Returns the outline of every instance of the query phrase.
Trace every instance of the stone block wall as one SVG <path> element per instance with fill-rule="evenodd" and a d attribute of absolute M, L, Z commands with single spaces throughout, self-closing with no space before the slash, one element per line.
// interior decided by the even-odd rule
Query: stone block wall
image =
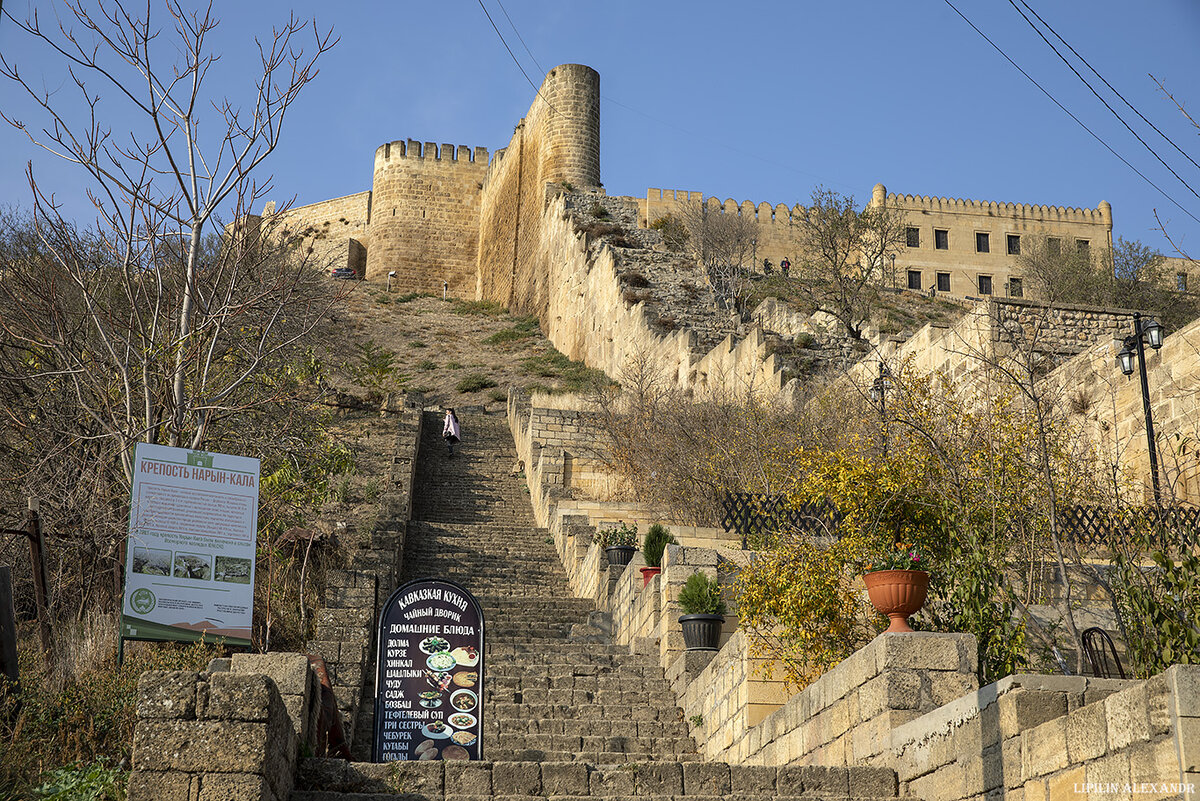
<path fill-rule="evenodd" d="M 903 793 L 928 801 L 999 798 L 1021 801 L 1046 801 L 1050 799 L 1171 799 L 1200 797 L 1200 667 L 1178 665 L 1146 681 L 1097 680 L 1081 677 L 1011 676 L 893 730 L 889 749 L 875 756 L 871 763 L 896 769 Z"/>
<path fill-rule="evenodd" d="M 369 222 L 371 211 L 371 192 L 367 191 L 276 212 L 274 202 L 267 203 L 260 222 L 275 236 L 302 235 L 302 249 L 312 248 L 310 257 L 320 268 L 354 267 L 361 275 L 363 266 L 359 251 L 370 244 Z"/>
<path fill-rule="evenodd" d="M 366 276 L 370 278 L 385 278 L 390 270 L 397 273 L 393 286 L 402 292 L 442 292 L 444 280 L 449 284 L 449 292 L 456 297 L 474 298 L 482 186 L 488 167 L 487 149 L 425 143 L 409 140 L 383 144 L 375 153 L 370 234 Z"/>
<path fill-rule="evenodd" d="M 280 801 L 288 800 L 293 784 L 297 758 L 302 742 L 311 744 L 320 703 L 319 686 L 306 657 L 296 654 L 238 655 L 234 658 L 231 672 L 150 671 L 139 677 L 133 764 L 128 786 L 128 801 Z"/>
<path fill-rule="evenodd" d="M 567 184 L 583 187 L 599 186 L 599 74 L 587 66 L 567 64 L 553 68 L 546 76 L 526 116 L 519 123 L 507 147 L 495 153 L 485 176 L 479 217 L 478 278 L 477 297 L 502 303 L 513 312 L 542 316 L 547 305 L 549 276 L 536 257 L 542 235 L 542 220 L 547 201 L 547 184 Z"/>

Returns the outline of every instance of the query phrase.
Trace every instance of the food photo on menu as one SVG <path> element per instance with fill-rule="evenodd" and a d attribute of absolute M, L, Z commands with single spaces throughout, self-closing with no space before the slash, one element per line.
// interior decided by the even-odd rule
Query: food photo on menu
<path fill-rule="evenodd" d="M 476 691 L 479 678 L 478 672 L 470 669 L 479 665 L 479 651 L 473 646 L 454 647 L 445 637 L 431 636 L 421 640 L 417 647 L 425 657 L 425 683 L 431 688 L 418 694 L 420 706 L 430 710 L 439 710 L 417 732 L 418 739 L 410 757 L 422 761 L 439 760 L 466 760 L 472 758 L 468 749 L 479 741 L 477 709 L 480 701 Z"/>

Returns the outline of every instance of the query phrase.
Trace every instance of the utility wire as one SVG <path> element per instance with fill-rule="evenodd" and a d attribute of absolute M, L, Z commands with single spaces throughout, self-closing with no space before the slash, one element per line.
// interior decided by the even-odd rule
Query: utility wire
<path fill-rule="evenodd" d="M 1200 225 L 1200 220 L 1186 208 L 1118 153 L 1106 142 L 1064 106 L 1027 72 L 1021 67 L 1002 49 L 985 34 L 949 0 L 943 1 L 1006 60 L 1058 107 L 1088 133 L 1107 150 L 1191 219 Z"/>
<path fill-rule="evenodd" d="M 507 43 L 481 0 L 478 0 L 479 4 L 485 15 L 500 39 L 506 50 L 531 87 L 534 88 L 535 92 L 550 108 L 554 113 L 558 113 L 556 108 L 541 94 L 539 86 L 535 85 L 519 62 L 515 55 Z"/>
<path fill-rule="evenodd" d="M 1025 0 L 1021 0 L 1022 5 L 1031 13 L 1064 45 L 1123 102 L 1141 119 L 1190 162 L 1199 169 L 1200 165 L 1188 153 L 1183 150 L 1169 137 L 1157 127 L 1136 108 L 1114 87 L 1048 23 L 1032 8 L 1028 4 Z"/>
<path fill-rule="evenodd" d="M 544 75 L 547 71 L 542 67 L 531 51 L 500 0 L 495 0 L 501 9 L 513 30 L 517 34 L 518 38 L 528 54 L 538 68 L 539 72 Z"/>
<path fill-rule="evenodd" d="M 1194 189 L 1168 164 L 1159 155 L 1096 90 L 1062 54 L 1055 46 L 1016 4 L 1013 0 L 1009 0 L 1010 4 L 1060 59 L 1084 84 L 1092 93 L 1151 154 L 1196 197 L 1200 199 L 1200 194 Z"/>

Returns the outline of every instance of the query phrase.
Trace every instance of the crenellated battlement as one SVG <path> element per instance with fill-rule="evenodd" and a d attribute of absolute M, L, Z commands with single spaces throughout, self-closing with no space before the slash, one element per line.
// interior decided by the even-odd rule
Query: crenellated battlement
<path fill-rule="evenodd" d="M 706 196 L 701 192 L 685 190 L 665 190 L 658 188 L 648 188 L 647 193 L 647 205 L 651 215 L 650 220 L 655 218 L 654 211 L 668 212 L 671 206 L 687 203 L 703 203 L 711 210 L 720 213 L 729 213 L 753 219 L 760 223 L 791 223 L 796 215 L 803 212 L 803 207 L 799 204 L 789 207 L 785 204 L 755 203 L 746 199 L 739 203 L 731 198 L 722 201 L 715 196 Z"/>
<path fill-rule="evenodd" d="M 1111 225 L 1111 206 L 1105 201 L 1101 201 L 1095 209 L 965 199 L 892 193 L 887 193 L 886 198 L 887 202 L 907 211 L 925 211 L 941 213 L 961 213 L 1038 220 L 1050 219 L 1063 222 L 1073 222 Z"/>
<path fill-rule="evenodd" d="M 422 142 L 411 139 L 386 143 L 378 148 L 375 155 L 376 167 L 394 158 L 419 158 L 442 161 L 488 164 L 489 152 L 486 147 L 474 147 L 444 143 L 440 145 L 433 142 Z"/>

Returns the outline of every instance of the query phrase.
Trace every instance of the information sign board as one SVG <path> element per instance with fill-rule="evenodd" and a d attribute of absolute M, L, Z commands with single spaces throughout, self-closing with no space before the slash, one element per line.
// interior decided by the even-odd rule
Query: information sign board
<path fill-rule="evenodd" d="M 373 759 L 377 762 L 409 760 L 478 760 L 482 758 L 484 678 L 484 617 L 478 602 L 467 590 L 452 581 L 427 579 L 408 582 L 391 595 L 379 618 Z"/>
<path fill-rule="evenodd" d="M 249 645 L 251 636 L 260 464 L 259 459 L 139 443 L 135 451 L 125 572 L 126 576 L 120 635 L 125 639 L 172 640 L 223 639 L 229 645 Z"/>

